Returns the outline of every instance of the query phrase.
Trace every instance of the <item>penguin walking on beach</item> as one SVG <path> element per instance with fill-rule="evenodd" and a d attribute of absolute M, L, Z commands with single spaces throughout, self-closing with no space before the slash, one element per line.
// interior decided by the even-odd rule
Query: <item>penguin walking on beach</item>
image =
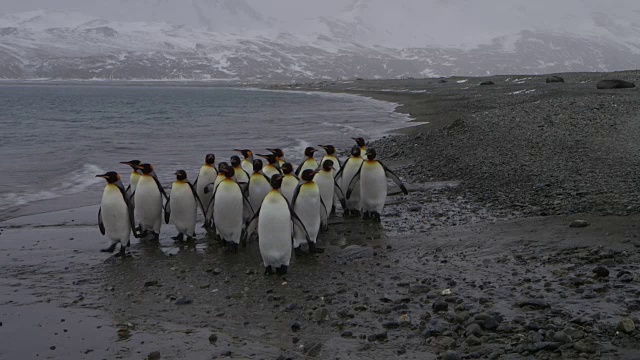
<path fill-rule="evenodd" d="M 130 198 L 135 191 L 139 180 L 141 175 L 141 171 L 137 167 L 141 164 L 141 160 L 132 160 L 119 163 L 127 165 L 133 169 L 130 175 L 130 180 L 129 184 L 126 189 L 127 193 Z"/>
<path fill-rule="evenodd" d="M 241 163 L 242 168 L 246 171 L 250 177 L 253 172 L 253 160 L 254 160 L 252 151 L 248 149 L 234 149 L 234 151 L 240 152 L 243 156 L 244 158 Z"/>
<path fill-rule="evenodd" d="M 215 167 L 215 155 L 211 153 L 205 155 L 205 163 L 201 167 L 198 175 L 194 183 L 198 197 L 203 204 L 208 204 L 211 199 L 211 193 L 208 194 L 204 192 L 205 187 L 209 184 L 215 181 L 218 175 L 218 172 Z M 205 220 L 204 225 L 205 228 L 209 228 L 211 225 L 209 221 L 206 212 L 206 208 L 202 208 L 203 214 Z"/>
<path fill-rule="evenodd" d="M 361 151 L 359 145 L 354 145 L 351 149 L 351 155 L 345 162 L 336 176 L 336 180 L 339 181 L 340 187 L 344 191 L 349 188 L 350 183 L 360 168 L 361 165 L 364 160 L 361 155 Z M 360 197 L 359 182 L 357 182 L 353 185 L 355 186 L 350 197 L 346 199 L 345 217 L 350 215 L 357 216 L 360 210 Z"/>
<path fill-rule="evenodd" d="M 291 204 L 293 199 L 293 195 L 297 186 L 299 185 L 300 181 L 298 177 L 293 173 L 293 168 L 292 164 L 285 162 L 282 166 L 283 175 L 283 179 L 281 188 L 281 192 L 286 199 Z"/>
<path fill-rule="evenodd" d="M 207 207 L 211 210 L 217 234 L 222 240 L 225 245 L 230 245 L 235 251 L 245 236 L 244 232 L 246 223 L 243 219 L 250 219 L 253 211 L 251 206 L 243 190 L 240 186 L 234 179 L 235 171 L 233 167 L 228 166 L 219 170 L 225 177 L 213 190 L 212 183 L 208 186 L 206 191 L 213 191 L 213 196 L 211 202 Z"/>
<path fill-rule="evenodd" d="M 276 148 L 272 148 L 274 149 L 266 149 L 271 152 L 276 156 L 276 160 L 277 162 L 279 167 L 281 168 L 286 161 L 284 158 L 284 153 L 282 149 Z"/>
<path fill-rule="evenodd" d="M 254 162 L 253 174 L 250 177 L 248 189 L 251 207 L 254 211 L 254 212 L 258 210 L 261 205 L 264 198 L 269 192 L 272 188 L 269 178 L 262 172 L 263 163 L 260 159 L 256 159 Z"/>
<path fill-rule="evenodd" d="M 306 147 L 304 152 L 305 158 L 301 164 L 300 164 L 296 170 L 296 175 L 299 176 L 303 171 L 308 169 L 315 170 L 319 167 L 317 161 L 313 158 L 314 154 L 317 150 L 315 148 L 311 147 Z"/>
<path fill-rule="evenodd" d="M 271 178 L 270 183 L 272 189 L 265 197 L 260 208 L 253 217 L 248 227 L 247 233 L 250 235 L 257 230 L 259 238 L 259 247 L 265 270 L 265 275 L 271 275 L 275 269 L 276 274 L 283 275 L 287 273 L 292 251 L 292 237 L 294 228 L 302 234 L 310 242 L 309 236 L 303 223 L 293 210 L 285 198 L 280 191 L 283 179 L 283 175 L 277 174 Z"/>
<path fill-rule="evenodd" d="M 195 227 L 197 216 L 197 207 L 199 206 L 202 212 L 206 214 L 196 190 L 187 178 L 187 173 L 183 170 L 179 170 L 175 172 L 176 180 L 172 184 L 171 192 L 165 208 L 165 223 L 169 224 L 169 222 L 173 223 L 178 231 L 178 235 L 172 239 L 180 242 L 184 240 L 184 236 L 187 235 L 187 241 L 191 241 L 195 236 Z"/>
<path fill-rule="evenodd" d="M 154 240 L 158 240 L 162 222 L 163 202 L 163 197 L 167 200 L 167 195 L 159 181 L 152 165 L 147 163 L 137 166 L 142 172 L 134 196 L 136 206 L 134 212 L 136 218 L 139 219 L 142 230 L 142 237 L 151 232 Z"/>
<path fill-rule="evenodd" d="M 322 159 L 320 163 L 321 167 L 326 160 L 331 160 L 333 163 L 334 175 L 338 172 L 339 172 L 342 166 L 342 165 L 339 159 L 337 158 L 336 153 L 336 148 L 332 145 L 317 145 L 320 147 L 324 149 L 326 153 L 326 154 Z"/>
<path fill-rule="evenodd" d="M 112 253 L 120 242 L 120 252 L 115 256 L 124 256 L 127 247 L 130 245 L 130 233 L 135 230 L 135 226 L 132 207 L 125 189 L 123 185 L 119 174 L 113 171 L 107 173 L 95 176 L 103 178 L 108 182 L 104 189 L 98 214 L 98 220 L 100 232 L 104 235 L 106 234 L 110 240 L 110 245 L 106 248 L 100 251 Z"/>
<path fill-rule="evenodd" d="M 262 157 L 267 160 L 268 163 L 262 168 L 262 171 L 266 177 L 270 179 L 273 175 L 282 173 L 279 165 L 277 159 L 276 155 L 272 154 L 258 154 L 256 155 Z"/>
<path fill-rule="evenodd" d="M 321 197 L 319 186 L 313 180 L 318 170 L 307 169 L 302 172 L 301 177 L 302 182 L 297 187 L 294 193 L 291 206 L 295 214 L 300 218 L 306 229 L 306 233 L 294 228 L 294 237 L 293 246 L 296 252 L 301 251 L 300 246 L 307 241 L 309 248 L 309 253 L 323 253 L 323 249 L 316 247 L 317 237 L 320 229 L 327 230 L 327 217 L 328 213 L 325 205 Z"/>
<path fill-rule="evenodd" d="M 380 216 L 386 200 L 387 192 L 387 177 L 395 182 L 405 195 L 409 193 L 400 179 L 380 161 L 376 159 L 376 150 L 370 147 L 366 152 L 367 160 L 363 161 L 358 171 L 352 180 L 348 188 L 346 196 L 348 199 L 354 195 L 354 191 L 360 192 L 360 202 L 361 210 L 364 218 L 371 218 L 376 221 L 380 222 Z M 359 190 L 357 188 L 359 184 Z"/>
<path fill-rule="evenodd" d="M 328 216 L 335 211 L 335 200 L 339 201 L 344 209 L 346 206 L 343 193 L 334 176 L 335 171 L 334 167 L 334 161 L 327 159 L 321 163 L 321 168 L 315 176 L 314 181 L 319 187 L 321 198 L 326 208 L 327 216 Z"/>

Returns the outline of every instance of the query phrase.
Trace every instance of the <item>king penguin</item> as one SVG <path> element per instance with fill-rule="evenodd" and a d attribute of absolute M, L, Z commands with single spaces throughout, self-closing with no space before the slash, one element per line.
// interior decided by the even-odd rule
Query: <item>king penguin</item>
<path fill-rule="evenodd" d="M 344 191 L 349 188 L 351 181 L 358 171 L 361 165 L 364 160 L 361 155 L 361 151 L 359 145 L 354 145 L 351 149 L 351 155 L 345 162 L 343 166 L 336 176 L 336 180 L 338 180 L 341 188 Z M 346 201 L 345 216 L 351 216 L 349 215 L 358 216 L 360 209 L 360 198 L 359 183 L 356 184 L 357 190 L 354 188 L 353 194 Z"/>
<path fill-rule="evenodd" d="M 251 206 L 254 212 L 258 210 L 264 198 L 271 189 L 271 187 L 269 179 L 262 171 L 263 162 L 259 159 L 255 159 L 254 162 L 253 174 L 250 176 L 249 187 L 249 198 Z"/>
<path fill-rule="evenodd" d="M 284 166 L 283 165 L 286 161 L 284 158 L 284 153 L 282 149 L 276 148 L 272 148 L 274 149 L 266 149 L 273 153 L 276 157 L 276 161 L 278 162 L 278 166 L 280 167 Z"/>
<path fill-rule="evenodd" d="M 204 214 L 205 212 L 200 199 L 197 194 L 196 190 L 187 178 L 187 173 L 183 170 L 178 170 L 175 174 L 177 180 L 173 182 L 169 199 L 165 207 L 165 221 L 168 225 L 169 221 L 174 224 L 178 232 L 178 236 L 172 238 L 177 241 L 183 241 L 186 234 L 187 241 L 191 241 L 195 236 L 195 228 L 198 204 Z"/>
<path fill-rule="evenodd" d="M 362 154 L 366 154 L 366 144 L 364 138 L 360 137 L 356 138 L 352 138 L 356 143 L 360 149 L 361 153 Z"/>
<path fill-rule="evenodd" d="M 292 164 L 286 162 L 282 165 L 283 175 L 283 180 L 281 188 L 281 192 L 290 204 L 292 203 L 293 195 L 297 186 L 300 182 L 298 177 L 293 173 L 293 168 Z"/>
<path fill-rule="evenodd" d="M 253 154 L 251 150 L 247 149 L 235 149 L 233 150 L 239 152 L 243 155 L 244 159 L 243 159 L 241 164 L 242 168 L 246 171 L 249 176 L 253 173 Z"/>
<path fill-rule="evenodd" d="M 315 148 L 311 147 L 307 147 L 304 152 L 305 158 L 304 160 L 296 170 L 296 175 L 299 176 L 303 171 L 308 169 L 315 170 L 318 168 L 318 164 L 314 158 L 314 154 L 317 150 Z"/>
<path fill-rule="evenodd" d="M 267 176 L 270 179 L 273 175 L 277 174 L 281 174 L 281 172 L 277 159 L 276 155 L 272 154 L 258 154 L 256 155 L 265 158 L 268 162 L 268 164 L 263 167 L 262 171 L 266 177 Z"/>
<path fill-rule="evenodd" d="M 307 240 L 310 241 L 308 234 L 301 220 L 292 209 L 288 202 L 280 192 L 283 179 L 283 175 L 277 174 L 271 178 L 270 182 L 272 189 L 265 197 L 260 208 L 253 217 L 248 227 L 247 233 L 250 235 L 257 229 L 259 238 L 259 247 L 265 269 L 265 274 L 269 275 L 273 273 L 273 269 L 280 275 L 286 275 L 290 261 L 292 249 L 292 237 L 294 228 L 304 234 Z"/>
<path fill-rule="evenodd" d="M 101 204 L 98 214 L 99 229 L 103 235 L 107 235 L 111 241 L 109 246 L 101 251 L 112 253 L 115 249 L 118 243 L 120 243 L 120 253 L 116 256 L 123 256 L 130 243 L 130 234 L 135 228 L 133 213 L 133 209 L 130 203 L 129 198 L 123 185 L 119 174 L 115 172 L 111 171 L 104 174 L 95 176 L 105 178 L 107 183 L 104 189 L 102 197 Z"/>
<path fill-rule="evenodd" d="M 375 149 L 369 147 L 366 154 L 367 160 L 362 163 L 359 170 L 352 180 L 346 195 L 347 199 L 353 196 L 353 192 L 357 190 L 357 185 L 359 182 L 360 199 L 361 209 L 364 218 L 371 218 L 379 222 L 381 213 L 385 203 L 387 194 L 387 177 L 395 182 L 406 196 L 408 193 L 407 189 L 398 177 L 381 162 L 375 159 L 376 155 Z"/>
<path fill-rule="evenodd" d="M 218 175 L 218 171 L 216 170 L 214 165 L 215 161 L 215 155 L 211 153 L 205 155 L 205 163 L 201 167 L 197 178 L 194 183 L 198 197 L 201 200 L 202 204 L 208 204 L 211 199 L 211 193 L 208 194 L 204 192 L 205 187 L 209 184 L 215 181 L 215 180 Z M 204 227 L 209 229 L 210 225 L 206 211 L 206 207 L 203 210 L 203 215 L 205 220 Z"/>
<path fill-rule="evenodd" d="M 324 149 L 326 153 L 326 154 L 322 159 L 320 163 L 321 166 L 326 160 L 331 160 L 333 163 L 334 175 L 334 177 L 337 172 L 339 172 L 342 166 L 342 165 L 339 159 L 337 158 L 336 153 L 336 148 L 332 145 L 317 145 L 320 147 Z"/>
<path fill-rule="evenodd" d="M 302 172 L 301 177 L 302 182 L 297 187 L 294 193 L 292 203 L 292 209 L 298 216 L 306 228 L 307 234 L 304 233 L 297 229 L 294 229 L 294 237 L 293 246 L 298 252 L 303 243 L 308 242 L 309 249 L 309 253 L 320 253 L 324 251 L 323 249 L 316 247 L 317 236 L 321 228 L 326 231 L 327 225 L 327 217 L 328 213 L 324 203 L 322 200 L 319 187 L 313 180 L 318 170 L 307 169 Z"/>
<path fill-rule="evenodd" d="M 314 178 L 315 183 L 318 185 L 320 192 L 321 198 L 326 208 L 327 216 L 328 216 L 335 211 L 335 205 L 334 200 L 337 199 L 342 204 L 343 210 L 345 207 L 344 196 L 340 187 L 337 183 L 334 176 L 335 171 L 332 160 L 327 159 L 322 162 L 321 168 Z"/>
<path fill-rule="evenodd" d="M 246 192 L 249 180 L 249 175 L 242 167 L 240 158 L 235 155 L 230 158 L 230 163 L 234 170 L 234 180 L 239 184 L 240 184 L 244 191 Z"/>
<path fill-rule="evenodd" d="M 225 245 L 229 245 L 236 251 L 238 246 L 243 238 L 245 221 L 243 219 L 251 219 L 252 209 L 243 191 L 238 183 L 233 179 L 235 171 L 233 167 L 223 167 L 220 172 L 226 177 L 214 189 L 211 204 L 207 205 L 212 210 L 213 220 L 217 233 L 223 241 Z M 213 190 L 209 186 L 206 191 Z"/>
<path fill-rule="evenodd" d="M 159 181 L 151 164 L 145 163 L 137 167 L 143 172 L 139 181 L 134 195 L 135 203 L 135 217 L 139 219 L 143 234 L 151 232 L 155 240 L 158 240 L 162 221 L 163 201 L 163 197 L 167 198 L 166 194 Z"/>
<path fill-rule="evenodd" d="M 119 163 L 124 164 L 129 166 L 133 169 L 130 175 L 130 180 L 129 184 L 126 189 L 127 192 L 130 197 L 132 196 L 136 189 L 138 181 L 139 181 L 141 174 L 140 170 L 136 167 L 141 164 L 141 160 L 130 160 L 132 161 L 121 162 Z"/>

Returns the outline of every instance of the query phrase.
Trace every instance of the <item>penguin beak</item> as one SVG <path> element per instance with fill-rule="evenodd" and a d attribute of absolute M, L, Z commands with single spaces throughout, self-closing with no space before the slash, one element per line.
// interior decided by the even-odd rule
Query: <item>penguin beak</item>
<path fill-rule="evenodd" d="M 320 147 L 326 150 L 327 148 L 327 146 L 323 145 L 317 145 Z"/>
<path fill-rule="evenodd" d="M 137 168 L 135 169 L 141 170 L 144 168 L 140 165 L 138 165 L 134 167 Z"/>
<path fill-rule="evenodd" d="M 96 175 L 95 177 L 105 178 L 105 179 L 107 178 L 107 174 L 102 174 L 100 175 Z"/>
<path fill-rule="evenodd" d="M 131 163 L 130 162 L 124 161 L 119 163 L 122 164 L 129 165 L 130 167 Z"/>

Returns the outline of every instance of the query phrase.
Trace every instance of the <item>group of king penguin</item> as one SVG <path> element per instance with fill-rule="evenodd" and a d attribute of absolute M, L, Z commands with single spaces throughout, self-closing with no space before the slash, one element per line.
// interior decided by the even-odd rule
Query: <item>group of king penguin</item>
<path fill-rule="evenodd" d="M 315 148 L 307 147 L 304 152 L 305 158 L 295 171 L 292 165 L 284 160 L 282 149 L 267 149 L 270 154 L 255 154 L 266 160 L 266 164 L 260 159 L 255 159 L 250 149 L 233 149 L 242 154 L 243 159 L 236 155 L 230 157 L 230 163 L 222 162 L 215 168 L 215 154 L 208 154 L 193 185 L 188 179 L 185 170 L 177 170 L 168 196 L 151 165 L 137 160 L 122 162 L 132 168 L 129 186 L 125 188 L 119 174 L 113 170 L 97 176 L 107 180 L 98 214 L 100 232 L 110 238 L 110 246 L 100 251 L 113 253 L 119 243 L 121 248 L 115 256 L 124 256 L 132 233 L 138 238 L 158 240 L 162 221 L 174 224 L 178 232 L 174 240 L 181 241 L 194 239 L 198 207 L 204 216 L 204 227 L 215 234 L 226 245 L 237 251 L 239 245 L 246 246 L 246 241 L 257 231 L 259 248 L 265 268 L 265 274 L 286 274 L 293 249 L 299 253 L 303 244 L 307 244 L 309 253 L 320 253 L 325 250 L 316 246 L 319 231 L 327 229 L 328 217 L 335 213 L 336 204 L 340 202 L 346 216 L 358 216 L 378 222 L 387 197 L 387 178 L 393 180 L 406 195 L 407 190 L 399 178 L 376 158 L 375 149 L 366 147 L 364 138 L 353 138 L 357 144 L 351 148 L 349 157 L 342 163 L 336 156 L 336 148 L 331 145 L 318 145 L 327 152 L 319 163 L 314 159 Z"/>

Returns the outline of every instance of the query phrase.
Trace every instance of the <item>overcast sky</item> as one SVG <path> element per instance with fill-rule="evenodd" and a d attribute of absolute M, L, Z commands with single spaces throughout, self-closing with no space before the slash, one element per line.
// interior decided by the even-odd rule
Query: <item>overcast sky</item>
<path fill-rule="evenodd" d="M 432 44 L 452 45 L 462 43 L 478 43 L 489 40 L 493 37 L 518 32 L 524 29 L 537 29 L 589 35 L 626 37 L 637 40 L 640 35 L 640 0 L 387 0 L 0 0 L 0 11 L 6 13 L 43 9 L 72 10 L 111 20 L 168 22 L 197 27 L 207 27 L 212 30 L 236 32 L 240 29 L 253 29 L 274 28 L 303 33 L 322 31 L 317 23 L 308 18 L 327 17 L 336 17 L 355 26 L 351 31 L 366 31 L 370 41 L 377 41 L 384 44 L 395 43 L 399 46 L 418 46 Z"/>

